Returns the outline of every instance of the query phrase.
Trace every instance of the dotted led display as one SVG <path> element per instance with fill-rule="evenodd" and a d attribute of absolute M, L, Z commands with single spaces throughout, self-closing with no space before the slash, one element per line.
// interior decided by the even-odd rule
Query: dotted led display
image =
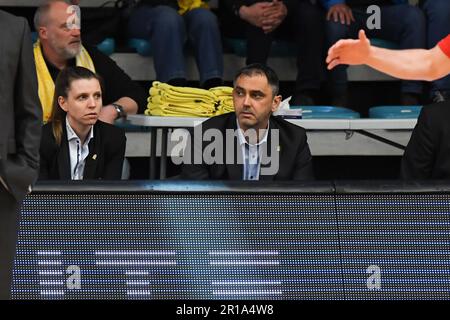
<path fill-rule="evenodd" d="M 256 190 L 212 184 L 197 191 L 188 191 L 192 186 L 174 184 L 164 190 L 155 191 L 155 187 L 136 191 L 102 188 L 100 192 L 94 187 L 87 191 L 80 188 L 41 189 L 27 196 L 23 206 L 13 283 L 13 299 L 165 299 L 287 300 L 306 299 L 328 299 L 343 300 L 366 299 L 450 299 L 450 195 L 444 192 L 386 192 L 336 191 L 331 187 L 312 188 L 310 192 L 302 191 L 281 184 Z"/>
<path fill-rule="evenodd" d="M 13 297 L 20 299 L 75 299 L 79 298 L 132 299 L 300 299 L 342 298 L 342 281 L 333 195 L 250 194 L 125 194 L 61 193 L 29 194 L 23 206 L 14 279 Z"/>
<path fill-rule="evenodd" d="M 337 195 L 337 205 L 340 243 L 344 277 L 346 299 L 450 299 L 450 199 L 449 195 L 429 194 L 375 194 Z"/>

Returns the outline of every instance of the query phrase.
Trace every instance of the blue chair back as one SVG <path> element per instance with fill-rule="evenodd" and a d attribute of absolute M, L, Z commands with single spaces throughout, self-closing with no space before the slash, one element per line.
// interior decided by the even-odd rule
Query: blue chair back
<path fill-rule="evenodd" d="M 97 48 L 103 53 L 107 55 L 110 55 L 114 53 L 115 52 L 116 44 L 115 39 L 113 38 L 105 38 L 102 42 L 97 45 Z"/>
<path fill-rule="evenodd" d="M 422 106 L 376 106 L 369 109 L 369 118 L 395 119 L 400 119 L 417 118 L 421 110 Z"/>
<path fill-rule="evenodd" d="M 342 107 L 328 106 L 291 106 L 290 109 L 301 108 L 302 110 L 302 118 L 305 119 L 353 119 L 360 118 L 360 114 L 350 109 Z"/>
<path fill-rule="evenodd" d="M 292 42 L 279 40 L 273 40 L 271 47 L 270 56 L 285 57 L 296 56 L 298 51 L 298 47 Z M 247 43 L 246 39 L 230 38 L 225 38 L 225 43 L 233 52 L 235 54 L 242 57 L 247 57 Z"/>
<path fill-rule="evenodd" d="M 150 41 L 144 39 L 132 38 L 128 40 L 128 46 L 136 50 L 136 51 L 139 55 L 149 57 L 147 56 L 152 56 L 152 47 Z"/>

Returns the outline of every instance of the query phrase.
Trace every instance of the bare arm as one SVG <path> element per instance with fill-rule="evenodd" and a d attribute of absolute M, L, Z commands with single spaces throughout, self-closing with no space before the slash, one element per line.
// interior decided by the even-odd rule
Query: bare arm
<path fill-rule="evenodd" d="M 450 58 L 446 56 L 438 46 L 428 50 L 421 49 L 399 50 L 393 50 L 380 48 L 370 45 L 370 41 L 366 37 L 364 31 L 360 30 L 359 36 L 359 40 L 340 40 L 329 49 L 327 60 L 329 70 L 340 64 L 346 64 L 350 65 L 365 64 L 375 69 L 390 75 L 401 79 L 414 80 L 423 80 L 432 81 L 441 78 L 450 73 Z"/>
<path fill-rule="evenodd" d="M 401 79 L 414 80 L 422 80 L 433 81 L 442 77 L 450 73 L 450 58 L 446 56 L 438 46 L 437 46 L 429 50 L 420 49 L 404 50 L 391 50 L 374 47 L 372 49 L 368 59 L 367 64 L 375 69 Z"/>

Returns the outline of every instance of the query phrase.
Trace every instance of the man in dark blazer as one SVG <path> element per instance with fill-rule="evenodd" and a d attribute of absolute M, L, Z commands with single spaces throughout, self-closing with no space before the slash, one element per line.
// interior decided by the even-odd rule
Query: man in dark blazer
<path fill-rule="evenodd" d="M 450 179 L 450 127 L 449 123 L 450 117 L 450 102 L 444 102 L 427 106 L 422 109 L 415 127 L 402 159 L 401 176 L 404 179 Z"/>
<path fill-rule="evenodd" d="M 37 80 L 34 62 L 31 39 L 28 25 L 25 19 L 13 16 L 0 10 L 0 73 L 3 79 L 0 85 L 0 112 L 1 116 L 0 137 L 0 299 L 10 299 L 12 272 L 16 246 L 21 203 L 38 176 L 39 158 L 39 146 L 42 118 L 42 109 L 38 97 Z"/>
<path fill-rule="evenodd" d="M 235 78 L 233 93 L 235 112 L 214 117 L 202 123 L 199 127 L 195 128 L 191 141 L 192 146 L 185 150 L 192 150 L 190 155 L 184 157 L 185 162 L 182 168 L 182 178 L 187 179 L 253 180 L 313 180 L 311 156 L 305 130 L 278 117 L 271 116 L 278 107 L 282 97 L 278 95 L 279 79 L 273 70 L 263 64 L 251 64 L 240 70 Z"/>
<path fill-rule="evenodd" d="M 94 133 L 93 138 L 89 143 L 89 154 L 86 159 L 86 163 L 84 169 L 83 180 L 103 179 L 104 180 L 120 180 L 121 176 L 126 144 L 126 139 L 125 134 L 122 129 L 101 121 L 97 121 L 93 127 Z M 44 125 L 42 135 L 40 152 L 41 160 L 39 180 L 71 180 L 71 168 L 69 154 L 69 147 L 67 137 L 66 124 L 64 120 L 63 127 L 63 133 L 60 147 L 56 142 L 52 131 L 52 127 L 51 123 Z"/>

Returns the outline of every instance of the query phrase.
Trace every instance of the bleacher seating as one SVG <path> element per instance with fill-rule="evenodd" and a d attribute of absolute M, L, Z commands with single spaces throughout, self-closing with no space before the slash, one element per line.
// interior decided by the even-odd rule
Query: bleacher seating
<path fill-rule="evenodd" d="M 298 50 L 297 46 L 292 42 L 280 40 L 273 40 L 271 48 L 270 56 L 275 57 L 273 56 L 282 57 L 295 57 Z M 231 38 L 224 38 L 225 45 L 230 47 L 233 53 L 241 57 L 246 57 L 247 53 L 247 44 L 245 39 Z"/>
<path fill-rule="evenodd" d="M 100 50 L 109 55 L 130 75 L 133 80 L 142 81 L 154 80 L 157 77 L 153 67 L 153 59 L 151 55 L 151 45 L 148 40 L 138 39 L 130 39 L 128 44 L 130 48 L 135 50 L 137 53 L 123 52 L 117 52 L 115 43 L 110 43 L 115 39 L 105 39 L 105 42 L 99 45 Z M 275 41 L 268 62 L 268 63 L 279 75 L 281 81 L 295 81 L 297 73 L 295 53 L 297 50 L 294 44 L 284 41 Z M 236 70 L 245 65 L 245 54 L 246 50 L 245 40 L 239 39 L 224 39 L 224 47 L 231 48 L 231 53 L 224 53 L 224 80 L 231 81 Z M 396 79 L 374 70 L 366 66 L 352 66 L 347 70 L 350 81 L 391 81 Z M 188 80 L 198 80 L 198 73 L 194 57 L 186 57 L 187 75 Z M 4 0 L 0 0 L 0 6 L 34 7 L 39 3 L 31 0 L 14 1 Z M 385 41 L 373 39 L 373 43 L 376 45 L 389 48 L 396 48 L 395 44 Z M 104 1 L 92 1 L 85 1 L 80 5 L 83 7 L 99 7 Z M 216 2 L 214 0 L 209 3 L 213 7 L 217 7 Z M 37 34 L 33 34 L 34 40 L 37 38 Z"/>
<path fill-rule="evenodd" d="M 131 77 L 132 79 L 142 81 L 154 80 L 156 76 L 153 65 L 153 60 L 151 50 L 151 43 L 147 40 L 133 38 L 128 40 L 128 46 L 136 51 L 136 53 L 127 53 L 117 52 L 111 56 Z M 281 81 L 294 81 L 297 75 L 296 58 L 297 47 L 294 44 L 286 41 L 274 41 L 268 63 L 278 74 Z M 229 81 L 233 80 L 234 72 L 245 65 L 246 47 L 246 42 L 244 39 L 224 38 L 224 46 L 231 49 L 231 53 L 224 53 L 224 80 Z M 391 81 L 396 79 L 365 66 L 351 66 L 348 70 L 349 81 Z M 188 55 L 186 62 L 188 76 L 188 80 L 194 80 L 198 79 L 198 73 L 194 57 Z M 378 46 L 389 48 L 396 48 L 397 46 L 391 42 L 378 39 L 372 41 Z"/>
<path fill-rule="evenodd" d="M 360 114 L 350 109 L 342 107 L 328 106 L 291 106 L 290 109 L 301 108 L 302 110 L 302 118 L 305 119 L 353 119 L 360 118 Z"/>
<path fill-rule="evenodd" d="M 388 49 L 398 49 L 400 48 L 398 44 L 394 42 L 386 40 L 375 38 L 371 38 L 373 39 L 370 39 L 372 45 Z"/>
<path fill-rule="evenodd" d="M 107 38 L 97 45 L 97 48 L 102 52 L 107 55 L 110 55 L 114 53 L 116 49 L 116 43 L 114 38 Z"/>
<path fill-rule="evenodd" d="M 369 109 L 369 118 L 394 119 L 402 119 L 417 118 L 421 110 L 422 106 L 376 106 Z"/>
<path fill-rule="evenodd" d="M 150 41 L 142 39 L 135 38 L 131 38 L 130 40 L 129 38 L 128 45 L 129 47 L 134 49 L 139 55 L 146 57 L 152 56 L 152 49 Z"/>

